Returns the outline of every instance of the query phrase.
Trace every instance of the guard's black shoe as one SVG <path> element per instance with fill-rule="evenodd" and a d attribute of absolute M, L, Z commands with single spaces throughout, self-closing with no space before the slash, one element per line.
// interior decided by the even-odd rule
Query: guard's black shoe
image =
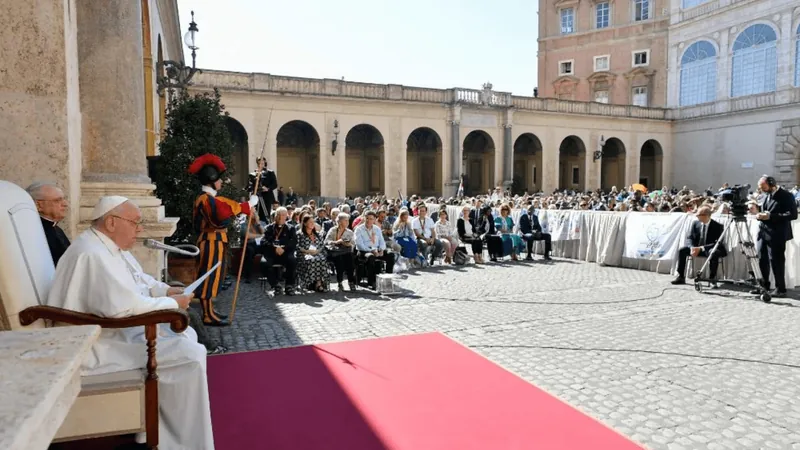
<path fill-rule="evenodd" d="M 787 295 L 787 291 L 783 291 L 773 290 L 770 295 L 774 298 L 785 298 Z"/>
<path fill-rule="evenodd" d="M 671 283 L 671 284 L 676 285 L 682 285 L 686 284 L 686 282 L 685 277 L 679 276 L 678 275 Z"/>
<path fill-rule="evenodd" d="M 222 320 L 204 320 L 203 323 L 205 326 L 218 327 L 225 327 L 230 325 L 230 322 L 226 319 Z"/>
<path fill-rule="evenodd" d="M 220 319 L 228 319 L 228 316 L 229 315 L 218 312 L 215 308 L 214 311 L 214 315 L 218 317 Z"/>

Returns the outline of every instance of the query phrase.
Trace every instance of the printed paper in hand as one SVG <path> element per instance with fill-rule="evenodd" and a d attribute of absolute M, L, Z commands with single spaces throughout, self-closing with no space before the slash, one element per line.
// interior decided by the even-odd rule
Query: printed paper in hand
<path fill-rule="evenodd" d="M 218 269 L 222 262 L 218 262 L 217 264 L 213 266 L 211 270 L 207 271 L 204 275 L 191 284 L 184 290 L 183 294 L 186 295 L 193 293 L 206 279 Z"/>

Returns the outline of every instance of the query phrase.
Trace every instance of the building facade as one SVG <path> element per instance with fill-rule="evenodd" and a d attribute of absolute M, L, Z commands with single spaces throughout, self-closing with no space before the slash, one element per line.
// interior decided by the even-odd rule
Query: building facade
<path fill-rule="evenodd" d="M 155 188 L 148 177 L 146 155 L 154 154 L 167 100 L 157 94 L 159 60 L 184 60 L 176 0 L 110 0 L 99 2 L 68 0 L 45 0 L 35 2 L 7 2 L 0 16 L 9 33 L 3 35 L 0 50 L 0 157 L 4 162 L 0 167 L 0 178 L 24 187 L 35 181 L 55 182 L 63 190 L 70 204 L 69 215 L 61 226 L 72 237 L 89 225 L 88 218 L 95 203 L 102 195 L 125 195 L 141 206 L 146 230 L 141 237 L 161 240 L 174 232 L 176 219 L 165 218 L 161 202 L 152 194 Z M 158 275 L 159 253 L 139 249 L 136 255 L 149 273 Z"/>
<path fill-rule="evenodd" d="M 497 186 L 511 186 L 518 192 L 551 191 L 557 188 L 582 189 L 610 188 L 643 181 L 652 187 L 670 183 L 671 125 L 664 109 L 611 105 L 517 96 L 493 90 L 489 83 L 481 90 L 424 88 L 217 71 L 209 70 L 198 76 L 192 89 L 199 92 L 218 88 L 233 123 L 240 124 L 248 152 L 240 154 L 238 164 L 252 171 L 262 148 L 281 185 L 307 196 L 343 197 L 379 193 L 454 195 L 463 176 L 467 193 L 484 193 Z M 602 138 L 605 142 L 603 158 L 594 158 Z"/>
<path fill-rule="evenodd" d="M 615 104 L 664 107 L 667 99 L 667 34 L 669 22 L 669 0 L 539 0 L 538 85 L 539 95 L 544 97 Z"/>
<path fill-rule="evenodd" d="M 754 182 L 760 174 L 771 173 L 782 183 L 796 183 L 798 179 L 797 147 L 800 142 L 800 44 L 800 7 L 795 0 L 738 1 L 734 0 L 673 0 L 670 7 L 668 101 L 674 118 L 675 170 L 673 179 L 678 184 L 695 184 L 707 179 L 707 184 L 719 184 L 723 182 Z M 703 162 L 696 164 L 698 155 L 703 155 Z"/>

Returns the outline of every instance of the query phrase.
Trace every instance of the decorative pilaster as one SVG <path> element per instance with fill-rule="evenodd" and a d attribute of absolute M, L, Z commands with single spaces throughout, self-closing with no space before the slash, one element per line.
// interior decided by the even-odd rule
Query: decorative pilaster
<path fill-rule="evenodd" d="M 142 2 L 126 0 L 110 0 L 103 2 L 76 2 L 78 33 L 79 92 L 82 115 L 82 172 L 79 232 L 89 227 L 88 221 L 92 209 L 100 197 L 107 195 L 120 195 L 128 197 L 141 208 L 145 230 L 140 236 L 140 240 L 149 239 L 163 240 L 174 232 L 178 219 L 166 219 L 161 201 L 154 196 L 154 187 L 147 174 L 145 128 L 145 96 L 143 66 Z M 138 247 L 132 251 L 148 274 L 159 276 L 163 261 L 162 253 Z"/>
<path fill-rule="evenodd" d="M 453 105 L 451 113 L 451 120 L 448 121 L 450 128 L 451 137 L 450 142 L 450 181 L 445 183 L 445 189 L 444 196 L 456 196 L 462 175 L 462 147 L 460 135 L 461 106 Z"/>
<path fill-rule="evenodd" d="M 513 161 L 514 163 L 512 130 L 513 124 L 513 109 L 507 108 L 504 114 L 505 115 L 503 127 L 504 131 L 503 138 L 503 168 L 502 172 L 503 176 L 503 187 L 506 188 L 511 186 L 513 182 Z"/>

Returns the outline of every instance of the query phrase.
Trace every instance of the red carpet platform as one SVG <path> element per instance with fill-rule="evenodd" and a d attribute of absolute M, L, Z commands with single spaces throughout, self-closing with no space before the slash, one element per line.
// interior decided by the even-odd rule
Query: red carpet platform
<path fill-rule="evenodd" d="M 614 431 L 441 334 L 433 333 L 216 356 L 207 360 L 216 450 L 306 450 L 329 449 L 364 450 L 469 450 L 543 449 L 550 450 L 624 450 L 641 448 Z"/>

